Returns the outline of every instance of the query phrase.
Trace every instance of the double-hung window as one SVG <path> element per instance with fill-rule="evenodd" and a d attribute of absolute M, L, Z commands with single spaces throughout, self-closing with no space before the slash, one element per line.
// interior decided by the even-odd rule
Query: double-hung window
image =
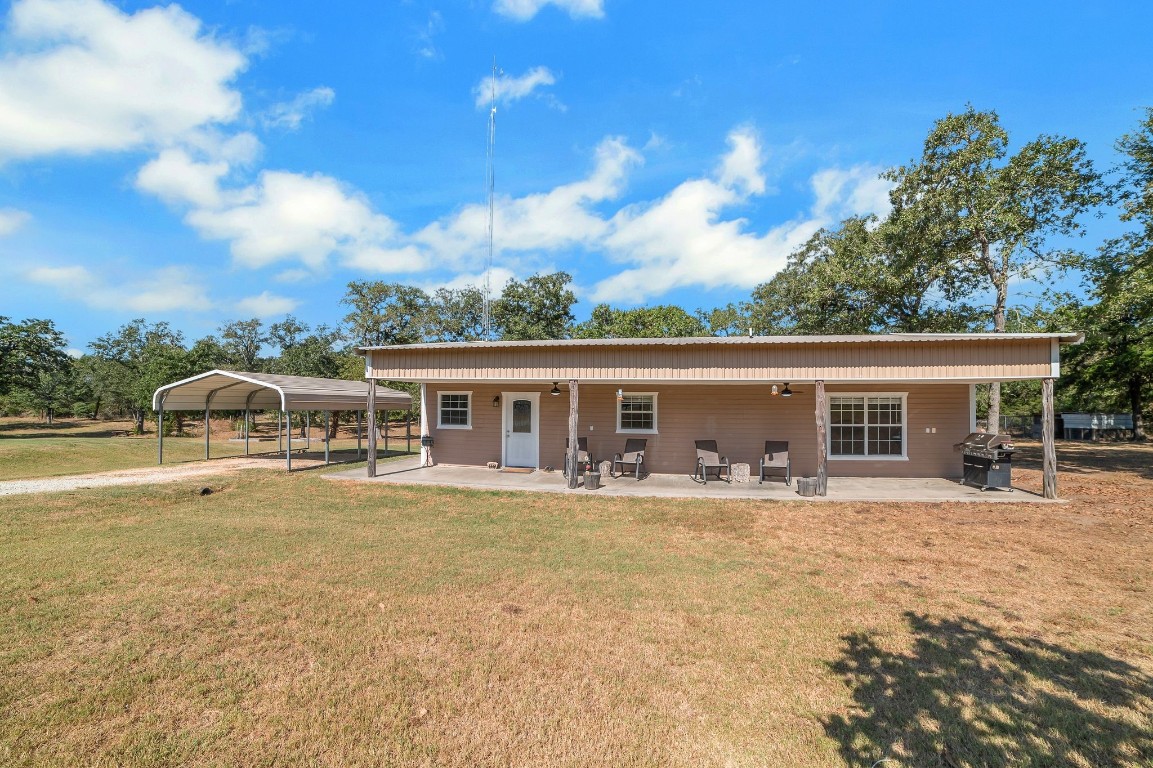
<path fill-rule="evenodd" d="M 438 416 L 437 423 L 439 428 L 446 429 L 471 429 L 471 392 L 447 392 L 443 391 L 438 393 Z"/>
<path fill-rule="evenodd" d="M 828 437 L 829 457 L 834 458 L 907 458 L 907 447 L 905 431 L 906 421 L 906 394 L 872 394 L 831 395 L 829 399 Z"/>
<path fill-rule="evenodd" d="M 617 404 L 617 432 L 646 433 L 657 433 L 657 393 L 623 393 Z"/>

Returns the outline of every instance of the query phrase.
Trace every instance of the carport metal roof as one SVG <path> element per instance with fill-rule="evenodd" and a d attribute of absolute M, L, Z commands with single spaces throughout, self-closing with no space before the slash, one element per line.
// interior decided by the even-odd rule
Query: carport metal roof
<path fill-rule="evenodd" d="M 214 370 L 160 387 L 153 395 L 153 408 L 158 411 L 162 404 L 165 411 L 240 410 L 244 409 L 295 411 L 320 410 L 366 410 L 369 385 L 368 381 L 354 381 L 260 373 Z M 412 408 L 412 397 L 406 393 L 378 386 L 376 392 L 376 409 L 381 410 Z"/>

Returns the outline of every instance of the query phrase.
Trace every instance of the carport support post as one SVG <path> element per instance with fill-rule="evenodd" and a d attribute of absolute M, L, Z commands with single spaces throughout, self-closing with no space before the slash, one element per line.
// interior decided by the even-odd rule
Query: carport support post
<path fill-rule="evenodd" d="M 283 451 L 283 430 L 284 422 L 283 411 L 278 410 L 278 416 L 277 420 L 278 426 L 278 452 Z"/>
<path fill-rule="evenodd" d="M 286 458 L 286 468 L 288 472 L 291 472 L 292 467 L 291 460 L 291 443 L 292 439 L 291 428 L 291 411 L 286 409 L 285 413 L 286 431 L 287 435 Z"/>
<path fill-rule="evenodd" d="M 163 458 L 164 417 L 163 394 L 160 399 L 158 410 L 158 465 L 162 464 Z"/>
<path fill-rule="evenodd" d="M 211 395 L 206 398 L 205 415 L 205 460 L 210 459 L 210 407 Z"/>
<path fill-rule="evenodd" d="M 1057 470 L 1054 435 L 1055 426 L 1054 421 L 1054 378 L 1043 378 L 1042 383 L 1042 410 L 1043 476 L 1043 497 L 1049 499 L 1057 499 Z"/>
<path fill-rule="evenodd" d="M 360 459 L 362 444 L 362 412 L 358 409 L 356 413 L 357 435 L 357 459 Z"/>
<path fill-rule="evenodd" d="M 310 417 L 311 411 L 306 411 L 305 418 L 305 433 L 306 451 L 310 450 Z"/>
<path fill-rule="evenodd" d="M 577 465 L 579 453 L 578 438 L 578 404 L 579 398 L 578 381 L 569 379 L 568 448 L 566 458 L 566 464 L 568 468 L 567 487 L 573 489 L 578 487 L 578 469 Z"/>
<path fill-rule="evenodd" d="M 372 478 L 376 476 L 377 443 L 376 436 L 376 380 L 370 379 L 367 397 L 368 439 L 367 471 L 368 477 Z"/>
<path fill-rule="evenodd" d="M 330 450 L 331 436 L 329 432 L 330 411 L 325 411 L 324 414 L 325 444 L 325 465 L 329 464 L 330 456 Z"/>
<path fill-rule="evenodd" d="M 819 379 L 815 384 L 815 415 L 817 431 L 817 493 L 821 496 L 827 495 L 827 481 L 828 477 L 827 456 L 826 419 L 825 415 L 826 409 L 825 381 Z"/>

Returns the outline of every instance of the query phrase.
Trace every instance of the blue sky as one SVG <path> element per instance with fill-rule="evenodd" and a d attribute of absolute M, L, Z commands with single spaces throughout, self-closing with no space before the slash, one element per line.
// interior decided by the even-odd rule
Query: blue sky
<path fill-rule="evenodd" d="M 485 155 L 489 109 L 484 94 L 494 57 L 503 74 L 498 81 L 494 284 L 540 271 L 567 270 L 575 276 L 582 318 L 598 300 L 625 306 L 673 302 L 691 310 L 742 300 L 815 230 L 853 214 L 883 211 L 888 198 L 877 172 L 915 157 L 934 120 L 969 103 L 998 112 L 1017 145 L 1043 132 L 1077 136 L 1102 168 L 1114 164 L 1113 140 L 1136 127 L 1142 108 L 1153 103 L 1152 10 L 1144 3 L 827 3 L 644 3 L 621 0 L 484 0 L 335 3 L 241 0 L 170 5 L 92 0 L 23 0 L 4 6 L 0 71 L 0 315 L 54 318 L 75 348 L 135 317 L 169 321 L 193 340 L 225 322 L 255 316 L 274 322 L 290 312 L 310 323 L 337 323 L 348 280 L 379 279 L 432 287 L 478 283 L 485 264 Z M 1113 216 L 1086 219 L 1085 249 L 1120 231 Z M 1037 288 L 1022 284 L 1017 302 Z"/>

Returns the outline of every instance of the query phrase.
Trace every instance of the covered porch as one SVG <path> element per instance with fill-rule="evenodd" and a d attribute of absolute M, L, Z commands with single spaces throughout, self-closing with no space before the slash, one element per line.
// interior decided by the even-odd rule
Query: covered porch
<path fill-rule="evenodd" d="M 911 502 L 1048 502 L 1042 496 L 1017 488 L 1007 491 L 983 491 L 943 478 L 829 477 L 825 496 L 803 497 L 798 495 L 796 484 L 788 486 L 777 477 L 758 485 L 755 478 L 751 483 L 699 482 L 692 479 L 689 474 L 650 474 L 639 482 L 631 476 L 614 478 L 604 475 L 599 489 L 586 490 L 581 479 L 573 489 L 560 471 L 504 472 L 479 466 L 449 465 L 422 466 L 418 456 L 378 464 L 376 476 L 369 479 L 361 468 L 326 473 L 325 479 L 466 488 L 499 491 L 520 491 L 630 497 L 752 499 L 770 501 Z"/>

